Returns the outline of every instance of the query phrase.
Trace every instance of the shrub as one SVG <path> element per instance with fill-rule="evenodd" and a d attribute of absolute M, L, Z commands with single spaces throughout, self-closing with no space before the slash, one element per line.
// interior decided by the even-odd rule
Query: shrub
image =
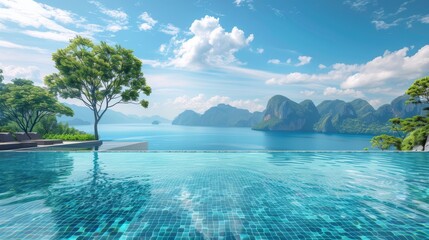
<path fill-rule="evenodd" d="M 82 141 L 95 140 L 95 136 L 92 134 L 88 134 L 84 133 L 86 134 L 48 134 L 44 135 L 44 138 L 47 139 L 60 139 L 66 141 Z"/>

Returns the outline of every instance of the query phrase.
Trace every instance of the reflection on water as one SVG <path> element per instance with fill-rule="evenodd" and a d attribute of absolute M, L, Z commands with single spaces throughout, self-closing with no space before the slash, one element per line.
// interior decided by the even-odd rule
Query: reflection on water
<path fill-rule="evenodd" d="M 145 204 L 150 197 L 150 186 L 147 178 L 143 177 L 138 179 L 126 178 L 114 178 L 103 172 L 99 164 L 98 152 L 94 152 L 93 165 L 93 169 L 88 173 L 89 177 L 78 183 L 68 184 L 52 189 L 46 200 L 46 205 L 51 207 L 53 215 L 57 224 L 57 233 L 56 237 L 61 239 L 82 237 L 91 238 L 119 238 L 127 229 L 130 223 L 138 212 L 144 210 Z"/>
<path fill-rule="evenodd" d="M 73 160 L 68 153 L 48 153 L 40 154 L 31 152 L 17 154 L 15 153 L 2 153 L 0 160 L 0 199 L 3 199 L 38 191 L 44 193 L 52 185 L 59 182 L 63 178 L 69 175 L 73 168 Z"/>

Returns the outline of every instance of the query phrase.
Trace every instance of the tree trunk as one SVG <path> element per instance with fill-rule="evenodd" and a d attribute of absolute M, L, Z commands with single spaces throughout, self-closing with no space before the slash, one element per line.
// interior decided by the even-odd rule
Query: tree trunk
<path fill-rule="evenodd" d="M 99 140 L 98 127 L 98 121 L 97 119 L 94 123 L 94 133 L 96 140 Z"/>
<path fill-rule="evenodd" d="M 98 127 L 99 118 L 98 118 L 96 110 L 94 109 L 96 109 L 95 106 L 93 111 L 94 117 L 94 133 L 96 140 L 99 140 Z"/>

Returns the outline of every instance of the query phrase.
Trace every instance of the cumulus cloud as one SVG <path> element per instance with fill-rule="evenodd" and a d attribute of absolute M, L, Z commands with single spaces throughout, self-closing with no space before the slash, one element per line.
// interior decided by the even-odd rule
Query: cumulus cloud
<path fill-rule="evenodd" d="M 152 18 L 147 12 L 144 12 L 138 17 L 144 22 L 140 24 L 139 29 L 143 31 L 151 30 L 156 24 L 158 21 Z"/>
<path fill-rule="evenodd" d="M 108 25 L 106 26 L 106 30 L 111 32 L 115 32 L 128 29 L 128 15 L 123 11 L 119 9 L 109 9 L 103 6 L 103 4 L 97 1 L 90 1 L 90 3 L 94 4 L 98 8 L 100 12 L 109 17 L 107 21 Z"/>
<path fill-rule="evenodd" d="M 339 96 L 343 97 L 345 96 L 357 98 L 362 98 L 366 96 L 360 91 L 352 89 L 338 89 L 334 87 L 328 87 L 324 90 L 323 94 L 326 96 Z"/>
<path fill-rule="evenodd" d="M 296 64 L 296 66 L 302 66 L 310 63 L 312 59 L 312 57 L 308 56 L 300 56 L 298 57 L 299 63 Z"/>
<path fill-rule="evenodd" d="M 319 64 L 318 67 L 320 69 L 325 69 L 326 67 L 327 66 L 323 64 Z"/>
<path fill-rule="evenodd" d="M 193 110 L 197 112 L 202 113 L 212 107 L 222 103 L 230 105 L 238 108 L 247 109 L 251 112 L 260 111 L 264 111 L 264 106 L 261 104 L 259 99 L 247 100 L 233 100 L 229 97 L 216 95 L 209 98 L 203 94 L 199 94 L 193 97 L 190 97 L 186 95 L 175 98 L 172 103 L 183 110 L 188 109 Z"/>
<path fill-rule="evenodd" d="M 257 48 L 256 51 L 257 53 L 262 54 L 264 51 L 264 49 L 262 48 Z"/>
<path fill-rule="evenodd" d="M 173 35 L 173 36 L 178 34 L 180 32 L 180 28 L 177 27 L 172 24 L 168 23 L 170 24 L 164 25 L 162 26 L 160 30 L 162 32 L 169 35 Z"/>
<path fill-rule="evenodd" d="M 276 85 L 295 84 L 310 84 L 319 83 L 340 82 L 341 89 L 366 88 L 372 88 L 384 86 L 387 84 L 391 85 L 404 83 L 424 76 L 428 74 L 429 64 L 429 44 L 421 48 L 412 56 L 407 55 L 409 49 L 405 48 L 392 52 L 386 51 L 383 56 L 379 56 L 368 62 L 363 64 L 351 64 L 337 63 L 332 66 L 332 70 L 327 73 L 315 74 L 311 74 L 296 72 L 286 74 L 272 77 L 266 80 L 266 84 Z"/>
<path fill-rule="evenodd" d="M 429 44 L 420 49 L 412 56 L 407 56 L 409 49 L 408 47 L 392 52 L 386 51 L 383 56 L 377 57 L 367 63 L 360 66 L 358 72 L 348 77 L 341 85 L 342 88 L 376 87 L 383 85 L 388 81 L 392 83 L 402 81 L 413 80 L 422 76 L 428 74 L 429 64 Z"/>
<path fill-rule="evenodd" d="M 40 68 L 33 66 L 26 66 L 26 67 L 11 65 L 7 65 L 0 63 L 0 69 L 4 70 L 3 71 L 3 74 L 5 78 L 5 82 L 9 82 L 11 80 L 15 78 L 23 78 L 33 80 L 42 78 L 41 77 Z"/>
<path fill-rule="evenodd" d="M 219 22 L 219 18 L 215 18 L 210 16 L 205 16 L 204 18 L 194 21 L 189 29 L 192 36 L 190 39 L 186 39 L 182 41 L 178 41 L 178 47 L 174 50 L 175 57 L 171 61 L 171 65 L 178 67 L 189 68 L 201 68 L 205 66 L 220 66 L 238 62 L 235 56 L 236 52 L 250 44 L 254 38 L 253 33 L 246 37 L 243 31 L 234 26 L 230 32 L 226 32 Z"/>

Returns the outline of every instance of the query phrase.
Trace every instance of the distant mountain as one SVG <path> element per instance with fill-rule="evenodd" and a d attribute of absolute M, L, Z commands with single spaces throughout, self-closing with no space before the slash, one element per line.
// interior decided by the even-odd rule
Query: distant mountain
<path fill-rule="evenodd" d="M 134 115 L 126 115 L 122 113 L 110 109 L 109 108 L 99 123 L 110 123 L 108 124 L 117 123 L 151 123 L 155 121 L 162 123 L 168 123 L 171 121 L 159 116 L 142 117 Z M 80 125 L 83 123 L 89 124 L 93 124 L 94 121 L 93 116 L 93 112 L 89 108 L 85 107 L 69 104 L 63 103 L 72 109 L 74 113 L 73 117 L 62 116 L 57 118 L 59 122 L 66 122 L 72 125 Z"/>
<path fill-rule="evenodd" d="M 173 125 L 178 125 L 193 126 L 197 126 L 200 124 L 200 120 L 201 114 L 199 114 L 191 110 L 186 110 L 177 116 L 172 122 Z"/>
<path fill-rule="evenodd" d="M 330 133 L 376 134 L 390 131 L 388 121 L 390 118 L 397 117 L 405 118 L 424 114 L 423 110 L 424 106 L 412 104 L 405 104 L 409 97 L 405 95 L 396 98 L 389 104 L 385 104 L 376 110 L 366 101 L 362 99 L 357 99 L 351 102 L 347 102 L 340 100 L 326 100 L 319 104 L 316 108 L 310 99 L 299 104 L 283 96 L 276 95 L 269 100 L 265 114 L 262 121 L 252 128 L 256 130 L 293 131 L 312 131 Z"/>
<path fill-rule="evenodd" d="M 199 114 L 191 110 L 187 110 L 178 115 L 173 121 L 172 124 L 175 125 L 200 126 L 229 127 L 251 127 L 262 119 L 263 114 L 259 112 L 251 113 L 248 110 L 236 108 L 229 105 L 224 104 L 220 104 L 216 106 L 209 109 L 203 114 Z"/>
<path fill-rule="evenodd" d="M 307 100 L 299 104 L 285 97 L 280 95 L 276 95 L 269 100 L 264 116 L 262 121 L 254 126 L 254 129 L 261 130 L 289 131 L 312 131 L 314 123 L 319 119 L 319 114 L 316 108 L 311 100 Z"/>

